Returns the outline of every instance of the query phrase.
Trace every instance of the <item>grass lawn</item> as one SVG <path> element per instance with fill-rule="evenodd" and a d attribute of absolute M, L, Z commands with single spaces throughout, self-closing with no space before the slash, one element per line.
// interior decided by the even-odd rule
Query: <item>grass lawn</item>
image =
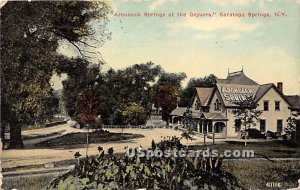
<path fill-rule="evenodd" d="M 15 188 L 19 190 L 40 190 L 47 186 L 47 185 L 54 177 L 58 175 L 57 173 L 54 173 L 50 174 L 45 174 L 37 175 L 25 176 L 11 177 L 3 178 L 3 181 L 2 188 L 6 190 L 10 190 Z"/>
<path fill-rule="evenodd" d="M 260 189 L 278 189 L 294 188 L 298 186 L 297 182 L 300 177 L 300 163 L 295 161 L 280 161 L 276 162 L 264 161 L 253 161 L 225 162 L 224 160 L 223 164 L 222 169 L 230 173 L 236 177 L 239 181 L 242 186 L 246 189 L 254 189 L 252 190 Z M 39 175 L 35 175 L 18 177 L 5 177 L 3 180 L 3 189 L 9 189 L 16 188 L 19 190 L 39 190 L 44 188 L 57 174 L 43 174 Z M 281 187 L 279 188 L 268 188 L 266 183 L 280 183 Z M 69 160 L 68 163 L 59 163 L 63 165 L 74 161 Z"/>
<path fill-rule="evenodd" d="M 36 139 L 49 137 L 59 135 L 64 132 L 65 132 L 65 130 L 61 130 L 61 131 L 51 133 L 43 135 L 38 135 L 34 136 L 24 135 L 22 137 L 23 140 L 27 140 Z"/>
<path fill-rule="evenodd" d="M 233 175 L 240 181 L 242 186 L 246 189 L 281 189 L 294 188 L 298 187 L 298 179 L 300 179 L 300 163 L 296 161 L 280 161 L 276 162 L 264 161 L 252 161 L 250 162 L 241 161 L 237 162 L 223 162 L 223 169 Z M 282 187 L 278 188 L 273 188 L 267 187 L 267 183 L 280 183 Z"/>
<path fill-rule="evenodd" d="M 221 144 L 209 145 L 206 147 L 210 147 L 214 149 L 217 149 L 219 153 L 223 153 L 226 150 L 254 150 L 254 154 L 256 158 L 300 158 L 300 147 L 297 147 L 291 146 L 283 141 L 276 141 L 254 142 L 248 142 L 246 147 L 245 145 L 244 147 L 244 142 L 234 142 L 230 141 L 232 142 L 226 142 Z M 190 149 L 201 149 L 205 146 L 201 145 L 198 145 L 194 146 L 189 146 Z"/>
<path fill-rule="evenodd" d="M 72 145 L 86 144 L 86 133 L 71 133 L 64 135 L 57 138 L 41 142 L 42 143 L 36 144 L 36 147 L 54 147 L 56 148 L 61 146 Z M 141 138 L 145 136 L 140 134 L 122 133 L 113 133 L 106 131 L 95 131 L 89 133 L 89 143 L 102 143 L 114 141 L 127 140 L 137 138 Z"/>

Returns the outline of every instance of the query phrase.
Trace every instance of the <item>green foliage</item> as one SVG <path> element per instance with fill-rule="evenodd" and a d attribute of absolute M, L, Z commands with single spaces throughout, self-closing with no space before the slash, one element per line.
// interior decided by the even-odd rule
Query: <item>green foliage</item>
<path fill-rule="evenodd" d="M 156 144 L 153 140 L 151 146 L 152 150 L 158 149 L 163 151 L 167 149 L 175 149 L 179 150 L 184 148 L 184 147 L 181 143 L 179 138 L 175 136 L 172 137 L 168 136 L 167 137 L 163 137 L 163 140 L 160 140 L 162 141 Z"/>
<path fill-rule="evenodd" d="M 53 114 L 46 111 L 51 100 L 51 87 L 50 80 L 54 72 L 58 70 L 60 62 L 57 50 L 60 43 L 71 43 L 83 56 L 84 52 L 83 47 L 91 47 L 88 43 L 98 42 L 101 44 L 109 35 L 105 29 L 105 25 L 110 8 L 105 2 L 79 1 L 68 2 L 62 1 L 58 1 L 38 2 L 40 1 L 26 2 L 23 1 L 15 2 L 8 1 L 1 9 L 1 79 L 2 83 L 1 88 L 1 106 L 2 126 L 10 126 L 10 148 L 22 148 L 21 125 L 31 125 L 45 120 L 48 116 Z M 102 27 L 100 38 L 96 39 L 93 35 L 95 32 L 91 24 L 94 19 L 98 19 L 99 23 Z"/>
<path fill-rule="evenodd" d="M 144 107 L 141 105 L 134 102 L 131 102 L 125 109 L 122 113 L 122 114 L 127 121 L 129 123 L 133 125 L 140 125 L 145 124 L 146 121 L 148 117 L 147 118 L 147 113 Z"/>
<path fill-rule="evenodd" d="M 287 125 L 284 129 L 285 132 L 288 136 L 289 141 L 293 142 L 291 143 L 296 143 L 297 139 L 296 138 L 296 128 L 297 120 L 298 114 L 296 113 L 292 113 L 292 116 L 287 119 Z"/>
<path fill-rule="evenodd" d="M 255 126 L 257 121 L 258 121 L 260 116 L 262 113 L 262 111 L 254 109 L 257 107 L 257 104 L 253 97 L 248 96 L 244 101 L 234 102 L 238 107 L 236 108 L 238 109 L 233 110 L 234 117 L 236 118 L 239 123 L 236 124 L 240 124 L 244 126 L 245 130 L 251 128 L 249 127 Z"/>
<path fill-rule="evenodd" d="M 126 124 L 125 120 L 122 113 L 126 108 L 130 102 L 134 103 L 139 103 L 146 111 L 147 116 L 149 115 L 148 110 L 150 110 L 153 100 L 151 92 L 152 92 L 152 86 L 162 70 L 160 66 L 158 66 L 151 62 L 146 63 L 138 64 L 119 70 L 110 69 L 105 75 L 103 85 L 100 86 L 100 91 L 102 95 L 102 104 L 101 106 L 103 110 L 102 114 L 104 123 L 107 124 Z"/>
<path fill-rule="evenodd" d="M 192 112 L 190 108 L 188 106 L 187 109 L 184 113 L 183 116 L 183 121 L 184 127 L 190 130 L 193 130 L 197 124 L 197 122 L 194 118 L 192 114 Z"/>
<path fill-rule="evenodd" d="M 193 134 L 194 136 L 195 134 L 194 130 L 190 129 L 188 129 L 188 130 L 183 132 L 181 135 L 181 137 L 187 140 L 187 141 L 189 140 L 193 141 L 191 140 L 196 140 L 193 138 Z"/>
<path fill-rule="evenodd" d="M 63 73 L 67 73 L 68 75 L 67 79 L 63 81 L 63 100 L 65 103 L 65 107 L 68 114 L 71 118 L 76 119 L 79 117 L 79 114 L 84 112 L 84 107 L 87 109 L 88 105 L 84 103 L 84 99 L 88 98 L 88 87 L 96 84 L 100 85 L 103 80 L 103 75 L 100 73 L 102 64 L 91 64 L 88 60 L 81 58 L 75 58 L 67 59 L 64 57 L 60 57 L 59 62 L 61 62 L 59 69 L 59 74 Z M 101 108 L 98 104 L 100 104 L 100 100 L 99 93 L 98 89 L 94 86 L 92 91 L 94 95 L 92 99 L 94 100 L 94 109 L 96 106 L 96 104 Z M 86 94 L 86 98 L 84 98 L 83 94 Z"/>
<path fill-rule="evenodd" d="M 155 107 L 161 107 L 162 109 L 162 116 L 163 120 L 167 121 L 167 124 L 169 121 L 169 115 L 171 111 L 175 109 L 180 98 L 180 95 L 182 91 L 181 84 L 182 80 L 183 80 L 187 77 L 185 73 L 172 73 L 162 72 L 158 81 L 157 82 L 153 87 L 153 94 Z"/>
<path fill-rule="evenodd" d="M 75 183 L 82 189 L 108 189 L 112 190 L 123 189 L 136 189 L 140 188 L 153 189 L 173 189 L 220 189 L 242 189 L 231 175 L 225 173 L 220 170 L 222 159 L 218 158 L 209 158 L 197 157 L 199 158 L 177 157 L 173 156 L 169 157 L 152 157 L 148 158 L 144 157 L 138 157 L 137 155 L 128 157 L 127 155 L 121 157 L 115 156 L 111 150 L 107 156 L 104 152 L 100 147 L 98 156 L 88 157 L 81 159 L 79 164 L 77 164 L 73 170 L 55 179 L 48 185 L 47 189 L 59 189 L 63 190 L 72 187 Z M 174 137 L 156 144 L 154 143 L 154 147 L 171 150 L 175 150 L 176 146 L 180 144 L 180 141 Z M 130 149 L 127 151 L 137 151 L 137 149 Z"/>

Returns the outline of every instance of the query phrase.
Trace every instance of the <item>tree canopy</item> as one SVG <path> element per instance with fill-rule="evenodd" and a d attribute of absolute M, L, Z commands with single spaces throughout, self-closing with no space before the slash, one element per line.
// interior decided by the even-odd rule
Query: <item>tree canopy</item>
<path fill-rule="evenodd" d="M 29 2 L 20 1 L 18 2 L 7 2 L 1 9 L 1 92 L 1 108 L 5 108 L 5 112 L 1 112 L 2 120 L 2 132 L 6 126 L 10 126 L 10 148 L 19 148 L 23 147 L 21 135 L 21 126 L 32 124 L 46 116 L 44 112 L 47 103 L 51 94 L 52 88 L 50 84 L 50 80 L 59 63 L 57 49 L 61 43 L 67 42 L 73 45 L 83 56 L 85 53 L 84 47 L 90 47 L 91 42 L 103 42 L 109 34 L 103 29 L 99 39 L 94 38 L 95 30 L 91 25 L 95 19 L 99 20 L 104 28 L 110 8 L 105 2 L 79 1 L 53 1 L 43 2 L 39 1 Z"/>

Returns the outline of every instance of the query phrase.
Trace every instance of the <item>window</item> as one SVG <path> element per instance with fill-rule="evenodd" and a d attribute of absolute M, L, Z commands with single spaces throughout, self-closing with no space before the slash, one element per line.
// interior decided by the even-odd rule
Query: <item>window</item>
<path fill-rule="evenodd" d="M 268 111 L 269 109 L 269 101 L 264 101 L 264 111 Z"/>
<path fill-rule="evenodd" d="M 275 111 L 280 111 L 280 101 L 275 101 Z"/>
<path fill-rule="evenodd" d="M 200 103 L 197 99 L 195 105 L 195 110 L 200 110 Z"/>
<path fill-rule="evenodd" d="M 235 119 L 235 132 L 240 132 L 241 128 L 241 120 L 239 119 Z"/>
<path fill-rule="evenodd" d="M 214 126 L 215 130 L 215 133 L 222 133 L 225 126 L 226 125 L 222 122 L 217 122 L 217 124 L 216 122 Z"/>
<path fill-rule="evenodd" d="M 284 120 L 281 119 L 277 120 L 277 131 L 280 135 L 282 133 L 283 127 L 283 121 Z"/>
<path fill-rule="evenodd" d="M 262 132 L 266 132 L 266 120 L 261 119 L 260 122 L 260 131 Z"/>
<path fill-rule="evenodd" d="M 217 111 L 221 111 L 221 103 L 217 98 L 215 104 L 214 102 L 214 107 L 215 109 L 213 110 Z"/>

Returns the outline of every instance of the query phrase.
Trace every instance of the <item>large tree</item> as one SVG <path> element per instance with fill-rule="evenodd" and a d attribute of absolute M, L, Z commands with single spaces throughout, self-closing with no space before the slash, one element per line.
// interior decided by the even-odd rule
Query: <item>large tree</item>
<path fill-rule="evenodd" d="M 154 85 L 153 90 L 153 96 L 155 107 L 161 107 L 162 109 L 162 118 L 169 123 L 169 115 L 173 109 L 175 109 L 178 104 L 182 90 L 181 83 L 186 77 L 186 73 L 171 73 L 163 72 L 160 77 L 156 84 Z"/>
<path fill-rule="evenodd" d="M 67 79 L 62 82 L 63 86 L 63 96 L 62 98 L 64 102 L 66 110 L 69 116 L 73 119 L 78 119 L 78 114 L 77 112 L 78 108 L 76 103 L 81 93 L 87 89 L 91 85 L 97 84 L 94 91 L 98 91 L 98 86 L 103 84 L 103 74 L 100 72 L 102 67 L 102 63 L 96 64 L 91 63 L 87 60 L 83 58 L 73 58 L 69 59 L 65 57 L 61 57 L 58 72 L 58 74 L 67 73 Z M 98 94 L 99 97 L 99 93 Z"/>
<path fill-rule="evenodd" d="M 111 69 L 104 74 L 104 80 L 103 85 L 100 85 L 99 88 L 102 100 L 102 113 L 104 122 L 108 124 L 124 124 L 122 113 L 130 101 L 138 103 L 145 108 L 147 112 L 151 107 L 152 98 L 151 93 L 153 84 L 155 83 L 155 79 L 160 75 L 161 70 L 160 66 L 158 66 L 151 62 L 147 62 L 149 63 L 137 64 L 123 69 L 117 70 Z"/>
<path fill-rule="evenodd" d="M 49 82 L 53 73 L 57 67 L 57 49 L 60 43 L 70 43 L 82 54 L 86 53 L 84 47 L 90 47 L 91 42 L 103 42 L 107 37 L 105 30 L 101 30 L 103 35 L 98 35 L 104 38 L 97 39 L 92 37 L 96 31 L 91 26 L 91 22 L 96 19 L 101 20 L 100 23 L 105 23 L 109 12 L 109 8 L 106 3 L 98 1 L 97 2 L 85 1 L 55 1 L 41 2 L 36 1 L 32 2 L 7 2 L 1 9 L 1 111 L 2 138 L 4 138 L 4 134 L 3 130 L 6 126 L 10 126 L 10 148 L 23 148 L 21 133 L 21 127 L 32 124 L 36 121 L 44 117 L 44 110 L 51 94 L 51 86 Z M 104 28 L 104 24 L 100 25 Z"/>

